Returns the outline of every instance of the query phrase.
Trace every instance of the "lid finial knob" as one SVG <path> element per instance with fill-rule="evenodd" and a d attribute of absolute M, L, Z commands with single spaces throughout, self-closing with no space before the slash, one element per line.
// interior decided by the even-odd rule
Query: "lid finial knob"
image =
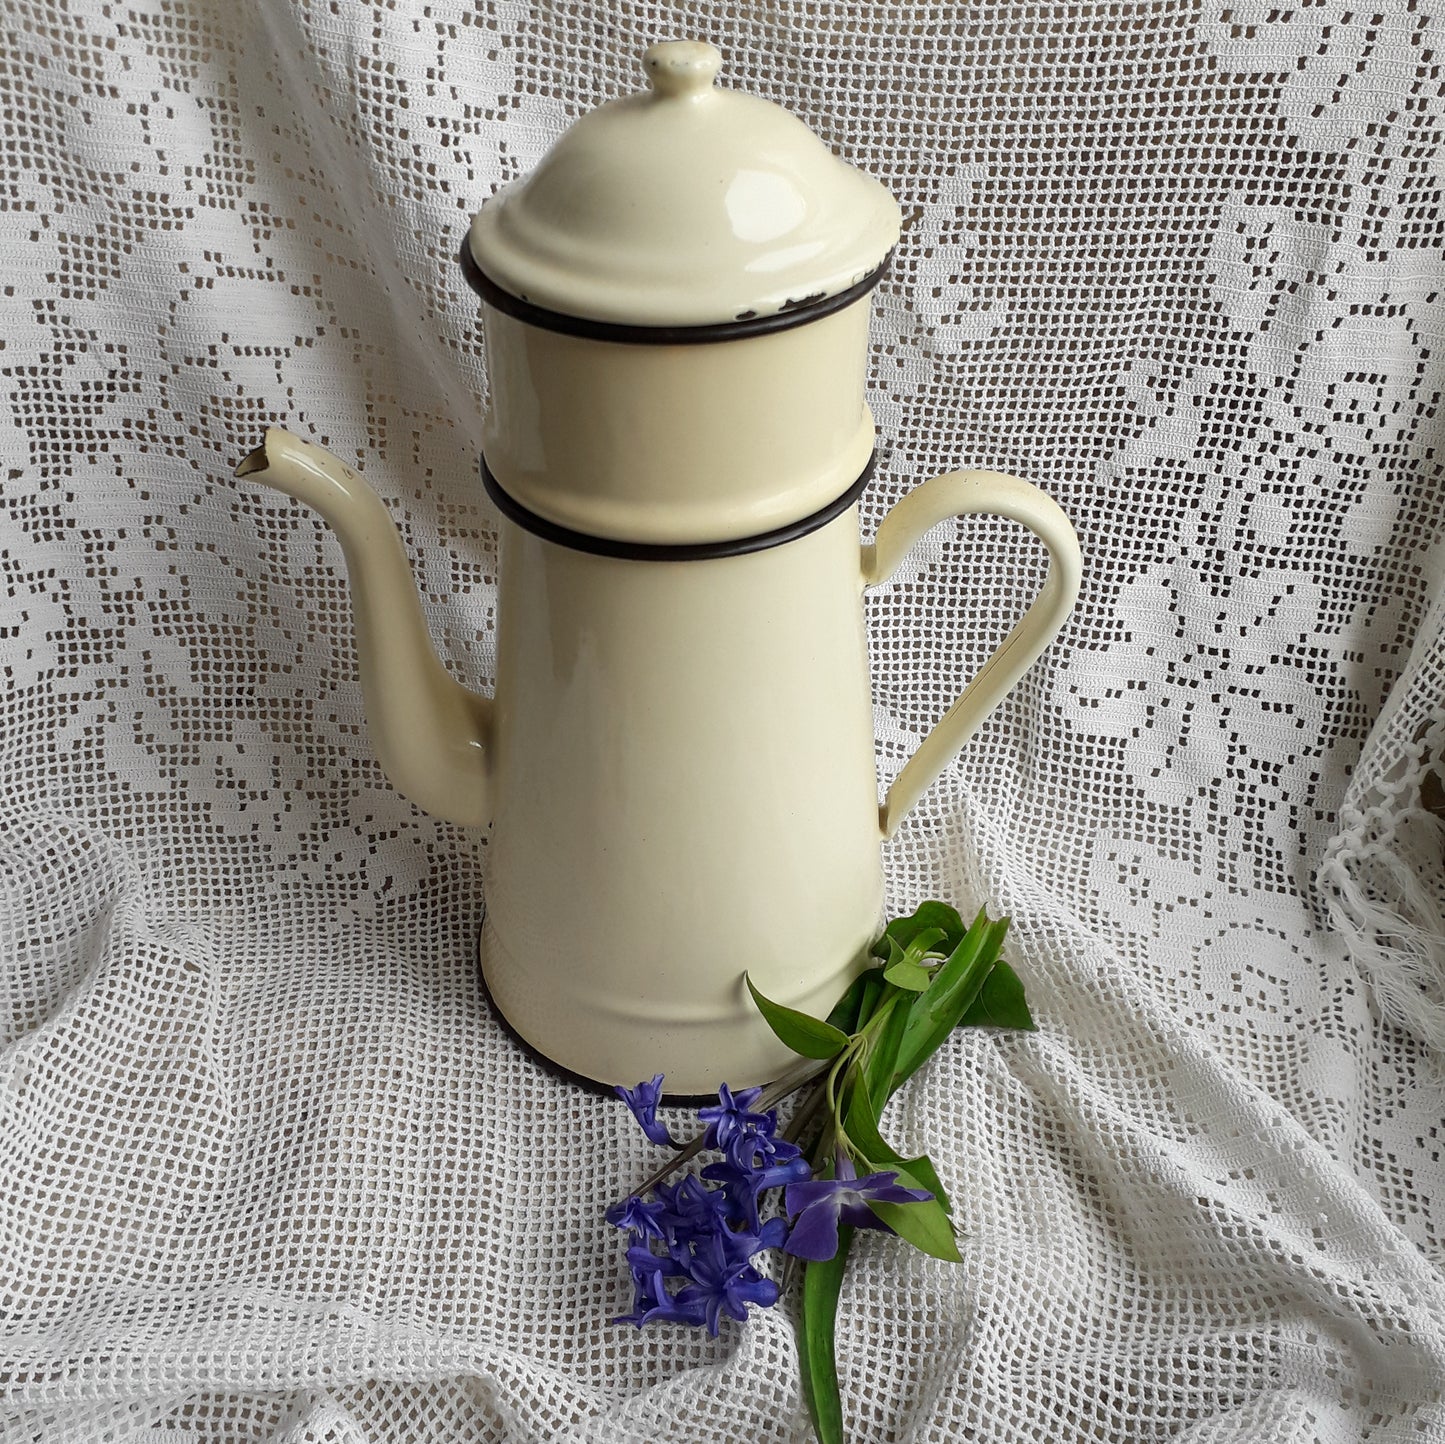
<path fill-rule="evenodd" d="M 692 97 L 707 93 L 722 66 L 722 55 L 713 45 L 699 41 L 669 41 L 652 45 L 644 54 L 643 63 L 655 93 L 661 96 Z"/>

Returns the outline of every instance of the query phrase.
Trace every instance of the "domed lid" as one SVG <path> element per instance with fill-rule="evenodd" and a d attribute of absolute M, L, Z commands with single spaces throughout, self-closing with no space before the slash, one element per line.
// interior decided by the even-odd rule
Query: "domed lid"
<path fill-rule="evenodd" d="M 572 317 L 637 326 L 706 326 L 776 314 L 847 291 L 881 265 L 900 234 L 900 211 L 881 183 L 838 159 L 798 118 L 771 102 L 713 85 L 723 57 L 707 43 L 680 41 L 652 45 L 643 58 L 652 89 L 604 105 L 581 118 L 559 139 L 531 174 L 500 189 L 472 220 L 470 254 L 491 284 L 537 307 Z"/>

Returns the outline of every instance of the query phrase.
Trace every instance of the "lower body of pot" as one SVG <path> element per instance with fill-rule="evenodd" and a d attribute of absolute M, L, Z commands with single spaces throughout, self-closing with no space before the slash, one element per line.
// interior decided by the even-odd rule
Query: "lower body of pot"
<path fill-rule="evenodd" d="M 797 1060 L 771 1034 L 747 995 L 745 971 L 763 993 L 786 1005 L 823 1016 L 864 962 L 881 922 L 883 890 L 871 699 L 863 615 L 857 506 L 799 538 L 739 555 L 673 562 L 593 555 L 503 522 L 491 784 L 494 818 L 486 850 L 482 969 L 494 1003 L 515 1032 L 545 1058 L 588 1081 L 630 1084 L 661 1071 L 668 1095 L 694 1095 L 771 1080 Z"/>

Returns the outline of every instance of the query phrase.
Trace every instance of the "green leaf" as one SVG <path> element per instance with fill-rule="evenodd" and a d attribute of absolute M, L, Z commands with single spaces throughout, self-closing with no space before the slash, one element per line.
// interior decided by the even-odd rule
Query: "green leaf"
<path fill-rule="evenodd" d="M 745 973 L 745 980 L 753 1000 L 774 1034 L 793 1051 L 805 1057 L 822 1060 L 836 1056 L 849 1042 L 849 1035 L 829 1023 L 771 1001 L 761 994 Z"/>
<path fill-rule="evenodd" d="M 894 1090 L 898 1062 L 915 999 L 927 996 L 894 990 L 892 997 L 884 1000 L 879 1006 L 892 1009 L 885 1019 L 862 1068 L 862 1085 L 869 1095 L 875 1118 L 880 1117 L 887 1100 Z"/>
<path fill-rule="evenodd" d="M 838 1251 L 832 1259 L 806 1263 L 803 1273 L 799 1339 L 801 1377 L 804 1397 L 819 1444 L 843 1444 L 843 1424 L 835 1352 L 836 1314 L 853 1233 L 852 1228 L 840 1227 Z"/>
<path fill-rule="evenodd" d="M 907 1173 L 918 1182 L 912 1186 L 922 1187 L 933 1193 L 945 1213 L 951 1216 L 951 1204 L 929 1156 L 925 1154 L 911 1160 L 903 1160 Z"/>
<path fill-rule="evenodd" d="M 926 1189 L 934 1195 L 946 1213 L 951 1213 L 951 1205 L 930 1159 L 925 1155 L 912 1159 L 905 1158 L 883 1139 L 879 1126 L 878 1114 L 865 1090 L 859 1089 L 853 1097 L 844 1130 L 855 1149 L 862 1154 L 865 1172 L 894 1171 L 899 1175 L 898 1181 L 905 1186 Z"/>
<path fill-rule="evenodd" d="M 922 930 L 902 949 L 894 939 L 888 938 L 889 960 L 884 971 L 885 979 L 901 989 L 914 992 L 922 992 L 928 987 L 933 975 L 933 969 L 925 965 L 924 960 L 937 945 L 948 941 L 944 930 L 936 927 Z"/>
<path fill-rule="evenodd" d="M 871 967 L 856 977 L 829 1013 L 826 1022 L 849 1036 L 859 1029 L 859 1014 L 870 976 L 876 972 L 876 968 Z"/>
<path fill-rule="evenodd" d="M 948 933 L 942 928 L 932 927 L 917 933 L 904 949 L 904 955 L 906 959 L 917 962 L 937 949 L 938 944 L 948 942 Z M 950 942 L 939 956 L 946 956 L 955 944 Z"/>
<path fill-rule="evenodd" d="M 881 969 L 874 968 L 865 974 L 865 987 L 860 1003 L 857 1023 L 852 1032 L 858 1032 L 871 1020 L 884 994 L 887 990 Z"/>
<path fill-rule="evenodd" d="M 962 1262 L 952 1227 L 940 1202 L 936 1199 L 902 1204 L 891 1204 L 867 1200 L 869 1209 L 900 1237 L 927 1254 L 951 1262 Z M 900 1170 L 900 1182 L 905 1181 Z"/>
<path fill-rule="evenodd" d="M 915 999 L 898 1055 L 891 1087 L 895 1088 L 911 1076 L 944 1040 L 979 995 L 987 976 L 994 966 L 1008 926 L 1007 918 L 991 924 L 983 912 L 948 959 L 936 969 L 930 988 Z"/>
<path fill-rule="evenodd" d="M 979 994 L 960 1019 L 959 1026 L 981 1026 L 1028 1030 L 1037 1029 L 1026 1001 L 1023 984 L 1009 964 L 1000 958 L 989 973 Z"/>
<path fill-rule="evenodd" d="M 884 970 L 884 978 L 895 986 L 909 991 L 918 992 L 926 991 L 932 980 L 932 971 L 905 956 Z"/>
<path fill-rule="evenodd" d="M 966 930 L 959 914 L 955 909 L 941 902 L 931 900 L 923 902 L 912 915 L 895 919 L 888 924 L 883 937 L 874 947 L 875 954 L 881 957 L 888 956 L 886 941 L 891 939 L 904 949 L 921 933 L 929 929 L 941 929 L 951 949 L 963 938 Z"/>
<path fill-rule="evenodd" d="M 843 1130 L 853 1148 L 864 1156 L 864 1161 L 872 1167 L 872 1171 L 902 1161 L 902 1156 L 882 1138 L 879 1123 L 879 1111 L 866 1088 L 858 1088 L 851 1094 L 846 1115 L 843 1121 Z"/>
<path fill-rule="evenodd" d="M 871 948 L 871 954 L 891 965 L 904 957 L 904 950 L 897 940 L 885 932 Z"/>

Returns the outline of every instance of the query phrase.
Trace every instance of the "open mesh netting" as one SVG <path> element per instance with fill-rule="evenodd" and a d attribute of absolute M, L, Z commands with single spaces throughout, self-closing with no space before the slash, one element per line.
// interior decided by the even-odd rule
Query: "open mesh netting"
<path fill-rule="evenodd" d="M 707 37 L 725 53 L 724 83 L 782 102 L 900 198 L 905 233 L 874 309 L 870 386 L 883 460 L 864 503 L 866 533 L 909 486 L 964 464 L 1013 471 L 1044 487 L 1074 519 L 1086 558 L 1084 593 L 1064 632 L 884 850 L 892 912 L 932 896 L 1013 916 L 1008 956 L 1027 983 L 1039 1032 L 955 1036 L 888 1115 L 899 1145 L 931 1153 L 956 1202 L 965 1262 L 950 1267 L 871 1235 L 856 1248 L 838 1325 L 846 1412 L 858 1441 L 1445 1441 L 1445 1103 L 1444 786 L 1441 133 L 1445 126 L 1445 13 L 1433 0 L 955 5 L 421 0 L 4 0 L 1 375 L 11 415 L 0 476 L 0 939 L 0 1436 L 35 1441 L 780 1441 L 806 1438 L 790 1303 L 720 1333 L 609 1325 L 632 1301 L 618 1236 L 601 1214 L 656 1162 L 622 1106 L 571 1089 L 522 1056 L 487 1013 L 476 976 L 481 839 L 421 815 L 387 786 L 367 745 L 340 547 L 313 514 L 230 473 L 274 420 L 358 462 L 404 528 L 434 639 L 454 673 L 485 690 L 493 671 L 496 522 L 475 475 L 486 386 L 476 305 L 454 262 L 468 218 L 497 184 L 526 172 L 577 114 L 643 83 L 637 57 L 657 38 Z M 868 604 L 881 778 L 886 783 L 1010 626 L 1044 574 L 1042 548 L 1011 522 L 940 525 Z"/>

